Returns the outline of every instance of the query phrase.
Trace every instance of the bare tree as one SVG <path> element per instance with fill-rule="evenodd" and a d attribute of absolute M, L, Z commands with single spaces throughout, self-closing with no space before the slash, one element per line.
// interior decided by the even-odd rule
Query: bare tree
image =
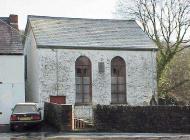
<path fill-rule="evenodd" d="M 138 22 L 139 21 L 142 28 L 147 34 L 155 43 L 158 47 L 157 66 L 157 73 L 158 83 L 160 86 L 160 82 L 163 77 L 164 70 L 165 70 L 167 66 L 177 53 L 181 51 L 188 46 L 189 38 L 188 33 L 190 25 L 190 0 L 135 0 L 133 9 L 129 8 L 128 1 L 129 0 L 120 0 L 117 9 L 117 14 L 124 16 L 133 14 L 136 18 Z M 158 93 L 162 94 L 161 91 Z M 158 87 L 158 89 L 162 89 L 160 88 Z"/>
<path fill-rule="evenodd" d="M 176 54 L 167 67 L 163 74 L 164 80 L 163 78 L 160 82 L 160 88 L 163 90 L 161 91 L 167 93 L 168 97 L 169 97 L 175 100 L 177 104 L 180 104 L 185 105 L 190 104 L 190 48 L 188 48 Z"/>

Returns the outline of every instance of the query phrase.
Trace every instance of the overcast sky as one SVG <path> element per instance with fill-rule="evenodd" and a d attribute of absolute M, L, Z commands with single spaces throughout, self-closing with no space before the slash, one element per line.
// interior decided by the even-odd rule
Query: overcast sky
<path fill-rule="evenodd" d="M 8 17 L 10 13 L 11 14 L 17 14 L 19 17 L 19 27 L 20 29 L 24 29 L 26 24 L 27 16 L 27 15 L 31 15 L 52 16 L 73 17 L 94 18 L 114 18 L 113 14 L 115 9 L 115 7 L 117 0 L 0 0 L 0 17 Z"/>

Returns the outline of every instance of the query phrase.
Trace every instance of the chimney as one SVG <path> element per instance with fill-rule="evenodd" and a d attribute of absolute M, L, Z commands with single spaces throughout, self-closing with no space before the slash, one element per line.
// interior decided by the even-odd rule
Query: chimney
<path fill-rule="evenodd" d="M 16 29 L 18 29 L 18 15 L 10 14 L 9 18 L 9 22 L 12 27 Z"/>

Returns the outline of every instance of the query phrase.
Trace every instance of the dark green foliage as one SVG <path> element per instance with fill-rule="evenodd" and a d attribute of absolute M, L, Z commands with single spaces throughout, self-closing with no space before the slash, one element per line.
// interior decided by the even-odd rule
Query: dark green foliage
<path fill-rule="evenodd" d="M 135 107 L 129 106 L 115 106 L 97 105 L 94 109 L 94 121 L 97 131 L 104 131 L 125 132 L 190 132 L 190 106 L 136 106 Z"/>
<path fill-rule="evenodd" d="M 158 104 L 161 105 L 178 105 L 178 102 L 174 99 L 167 95 L 166 94 L 165 98 L 158 98 Z"/>

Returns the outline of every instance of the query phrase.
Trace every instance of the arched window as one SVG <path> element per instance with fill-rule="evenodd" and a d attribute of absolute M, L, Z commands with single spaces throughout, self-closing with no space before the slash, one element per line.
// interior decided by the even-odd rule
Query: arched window
<path fill-rule="evenodd" d="M 91 75 L 91 64 L 90 60 L 86 57 L 84 56 L 82 56 L 78 58 L 75 63 L 75 70 L 76 86 L 76 103 L 81 104 L 87 104 L 91 103 L 92 99 L 92 94 L 91 90 L 92 92 Z"/>
<path fill-rule="evenodd" d="M 111 102 L 115 104 L 119 104 L 126 103 L 126 67 L 125 62 L 122 58 L 117 56 L 118 57 L 113 58 L 111 62 Z"/>

